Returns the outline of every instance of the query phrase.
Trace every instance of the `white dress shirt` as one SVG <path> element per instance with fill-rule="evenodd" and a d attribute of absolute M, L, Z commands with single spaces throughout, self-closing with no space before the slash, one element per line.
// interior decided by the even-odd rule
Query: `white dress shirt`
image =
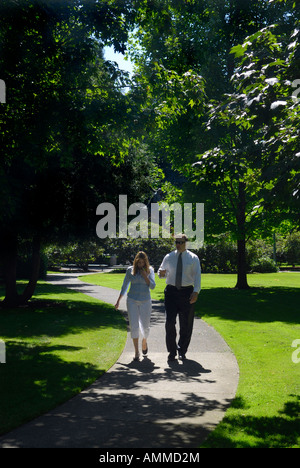
<path fill-rule="evenodd" d="M 201 288 L 201 270 L 200 263 L 199 259 L 197 255 L 188 250 L 184 250 L 182 253 L 182 287 L 190 286 L 194 286 L 194 292 L 200 293 Z M 176 272 L 178 257 L 180 252 L 176 250 L 170 253 L 165 256 L 161 265 L 158 271 L 158 275 L 160 278 L 160 270 L 166 270 L 166 284 L 175 286 Z"/>

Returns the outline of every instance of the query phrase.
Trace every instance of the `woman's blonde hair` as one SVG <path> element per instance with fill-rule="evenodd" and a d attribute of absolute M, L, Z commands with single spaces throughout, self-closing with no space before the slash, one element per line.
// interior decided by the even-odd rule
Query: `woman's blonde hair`
<path fill-rule="evenodd" d="M 147 274 L 151 273 L 150 272 L 150 266 L 147 254 L 145 252 L 141 251 L 139 251 L 136 255 L 136 256 L 133 263 L 133 275 L 136 275 L 138 271 L 138 266 L 137 266 L 139 258 L 140 259 L 144 260 L 145 264 L 145 269 Z"/>

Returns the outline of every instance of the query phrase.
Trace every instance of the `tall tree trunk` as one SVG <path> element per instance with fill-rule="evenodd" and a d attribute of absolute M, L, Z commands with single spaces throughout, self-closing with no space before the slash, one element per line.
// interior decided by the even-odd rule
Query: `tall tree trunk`
<path fill-rule="evenodd" d="M 11 233 L 7 233 L 2 237 L 1 237 L 4 273 L 5 285 L 5 297 L 2 303 L 3 307 L 15 307 L 19 305 L 19 297 L 17 291 L 16 280 L 17 258 L 17 236 Z"/>
<path fill-rule="evenodd" d="M 40 238 L 36 236 L 33 240 L 32 261 L 32 270 L 30 279 L 24 290 L 23 294 L 19 295 L 17 291 L 17 257 L 18 249 L 17 236 L 15 235 L 9 234 L 1 238 L 3 253 L 3 259 L 5 283 L 5 297 L 1 305 L 6 308 L 12 308 L 24 305 L 29 301 L 34 293 L 39 276 L 40 266 Z"/>
<path fill-rule="evenodd" d="M 240 239 L 237 241 L 238 251 L 238 267 L 237 282 L 235 288 L 238 289 L 249 289 L 249 286 L 247 280 L 246 259 L 246 244 L 245 239 Z"/>
<path fill-rule="evenodd" d="M 248 289 L 249 287 L 247 280 L 246 257 L 246 243 L 245 236 L 246 238 L 245 228 L 246 214 L 245 216 L 246 208 L 246 203 L 245 182 L 239 182 L 239 197 L 237 218 L 238 234 L 238 239 L 237 243 L 238 249 L 238 271 L 237 282 L 235 288 L 238 289 Z"/>
<path fill-rule="evenodd" d="M 40 246 L 41 242 L 39 237 L 35 237 L 33 240 L 32 261 L 32 270 L 30 279 L 22 295 L 20 300 L 21 304 L 26 304 L 31 298 L 35 291 L 35 290 L 39 276 L 40 268 Z"/>

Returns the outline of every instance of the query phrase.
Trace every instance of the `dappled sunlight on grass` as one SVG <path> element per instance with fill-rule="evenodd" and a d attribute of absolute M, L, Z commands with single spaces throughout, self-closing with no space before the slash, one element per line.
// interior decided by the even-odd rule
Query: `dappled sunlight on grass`
<path fill-rule="evenodd" d="M 251 287 L 247 290 L 235 290 L 236 275 L 202 274 L 202 289 L 196 305 L 196 314 L 216 329 L 230 346 L 238 361 L 240 372 L 240 378 L 236 397 L 223 420 L 205 442 L 204 447 L 300 447 L 299 434 L 299 399 L 300 365 L 292 362 L 292 342 L 300 337 L 299 313 L 300 291 L 300 273 L 278 273 L 248 275 L 248 281 Z M 7 364 L 0 367 L 1 381 L 6 383 L 0 387 L 2 419 L 6 423 L 0 430 L 4 431 L 42 412 L 68 398 L 102 374 L 120 354 L 126 339 L 126 323 L 113 307 L 79 293 L 40 282 L 34 301 L 30 307 L 10 310 L 0 310 L 1 324 L 1 338 L 7 343 Z M 81 278 L 89 282 L 120 290 L 125 274 L 110 275 L 103 273 Z M 165 280 L 156 276 L 156 289 L 150 292 L 153 300 L 164 300 Z"/>
<path fill-rule="evenodd" d="M 289 395 L 288 400 L 284 404 L 282 410 L 279 410 L 276 416 L 258 416 L 248 415 L 244 412 L 231 410 L 226 414 L 222 422 L 202 447 L 229 448 L 299 448 L 299 415 L 300 411 L 299 396 L 295 395 Z M 287 409 L 292 406 L 293 408 L 293 414 Z M 235 407 L 234 401 L 231 408 Z M 238 410 L 244 410 L 243 406 Z"/>
<path fill-rule="evenodd" d="M 252 289 L 241 291 L 222 286 L 219 277 L 212 287 L 213 278 L 208 278 L 207 285 L 202 291 L 197 303 L 196 312 L 200 316 L 220 333 L 230 346 L 237 358 L 240 370 L 240 379 L 236 397 L 222 422 L 209 437 L 204 447 L 300 447 L 299 426 L 300 364 L 295 364 L 292 360 L 292 341 L 300 336 L 299 314 L 300 292 L 300 274 L 281 273 L 273 275 L 256 275 L 251 277 Z M 224 282 L 229 281 L 224 274 Z"/>
<path fill-rule="evenodd" d="M 208 438 L 203 447 L 300 447 L 299 432 L 299 399 L 300 365 L 292 362 L 292 341 L 300 337 L 299 314 L 300 292 L 300 273 L 285 272 L 269 274 L 254 274 L 248 275 L 249 290 L 235 290 L 236 275 L 226 274 L 202 274 L 202 289 L 196 304 L 196 314 L 201 317 L 218 331 L 230 346 L 237 358 L 240 370 L 240 379 L 236 397 L 222 422 Z M 108 275 L 98 274 L 84 280 L 120 290 L 124 274 Z M 165 280 L 159 279 L 156 274 L 156 289 L 150 293 L 154 300 L 164 300 Z"/>
<path fill-rule="evenodd" d="M 124 347 L 127 335 L 127 325 L 121 314 L 116 312 L 112 306 L 82 294 L 60 287 L 41 282 L 37 288 L 35 297 L 28 306 L 15 309 L 0 309 L 0 319 L 1 323 L 0 338 L 6 343 L 6 364 L 0 367 L 1 384 L 0 389 L 0 434 L 5 432 L 67 400 L 90 384 L 114 364 Z"/>

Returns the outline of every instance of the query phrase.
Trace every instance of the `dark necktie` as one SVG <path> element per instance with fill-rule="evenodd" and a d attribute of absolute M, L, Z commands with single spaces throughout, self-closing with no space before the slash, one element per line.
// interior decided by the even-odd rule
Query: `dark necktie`
<path fill-rule="evenodd" d="M 182 253 L 180 253 L 178 259 L 176 272 L 175 285 L 177 289 L 181 289 L 182 283 Z"/>

